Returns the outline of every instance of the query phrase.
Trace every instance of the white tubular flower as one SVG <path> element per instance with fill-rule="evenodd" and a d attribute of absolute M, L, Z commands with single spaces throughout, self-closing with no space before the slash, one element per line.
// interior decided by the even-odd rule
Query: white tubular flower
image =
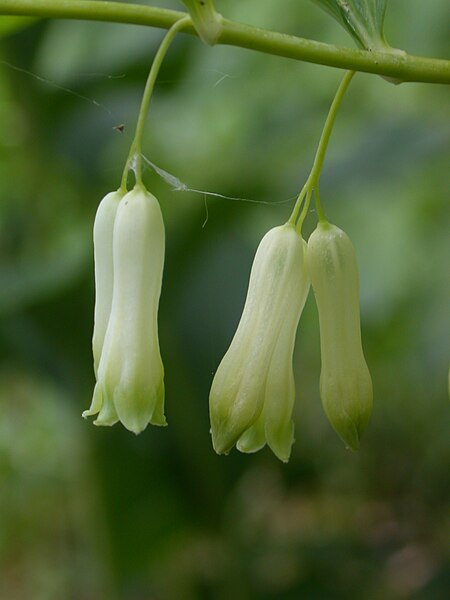
<path fill-rule="evenodd" d="M 98 207 L 94 223 L 93 237 L 94 245 L 95 287 L 94 331 L 92 340 L 95 376 L 97 374 L 98 368 L 111 309 L 113 289 L 113 232 L 115 219 L 118 206 L 123 194 L 120 190 L 108 194 L 103 198 Z"/>
<path fill-rule="evenodd" d="M 322 367 L 320 381 L 320 393 L 324 409 L 333 427 L 346 444 L 352 449 L 358 449 L 360 438 L 370 418 L 373 397 L 372 382 L 362 349 L 360 326 L 359 282 L 355 251 L 349 237 L 339 228 L 326 222 L 321 222 L 309 238 L 307 248 L 307 263 L 319 313 Z"/>
<path fill-rule="evenodd" d="M 111 312 L 98 371 L 98 380 L 94 393 L 93 404 L 88 414 L 99 413 L 94 425 L 111 425 L 120 420 L 126 428 L 138 434 L 150 423 L 157 425 L 166 425 L 164 414 L 164 371 L 159 349 L 157 315 L 163 272 L 165 238 L 163 221 L 158 201 L 142 186 L 137 186 L 123 197 L 118 208 L 114 227 L 113 248 L 114 279 Z"/>
<path fill-rule="evenodd" d="M 264 237 L 257 250 L 251 272 L 248 292 L 242 316 L 231 345 L 220 364 L 213 380 L 210 396 L 210 415 L 213 446 L 217 454 L 228 453 L 235 443 L 241 452 L 254 452 L 260 449 L 267 443 L 277 457 L 287 463 L 294 438 L 294 426 L 291 418 L 295 395 L 292 359 L 296 332 L 301 313 L 309 290 L 309 280 L 305 266 L 304 241 L 296 232 L 293 225 L 288 224 L 271 229 Z"/>

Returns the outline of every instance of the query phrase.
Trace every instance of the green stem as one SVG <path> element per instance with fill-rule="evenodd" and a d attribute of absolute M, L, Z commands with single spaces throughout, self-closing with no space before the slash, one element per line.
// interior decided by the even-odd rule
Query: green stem
<path fill-rule="evenodd" d="M 316 153 L 312 169 L 308 179 L 311 183 L 312 187 L 315 188 L 318 183 L 329 141 L 336 117 L 346 91 L 354 74 L 353 70 L 346 73 L 341 82 L 332 103 L 326 120 L 324 126 Z"/>
<path fill-rule="evenodd" d="M 261 29 L 229 20 L 223 19 L 221 32 L 218 43 L 243 47 L 270 54 L 340 68 L 377 74 L 400 81 L 410 81 L 434 83 L 450 83 L 450 61 L 399 54 L 394 52 L 368 51 L 344 48 L 298 37 Z M 0 0 L 0 15 L 15 15 L 117 22 L 158 27 L 168 29 L 187 13 L 142 5 L 94 0 Z M 187 33 L 197 35 L 192 23 L 186 29 Z"/>
<path fill-rule="evenodd" d="M 330 138 L 336 118 L 344 96 L 351 81 L 354 75 L 354 71 L 348 71 L 344 76 L 335 95 L 327 116 L 320 139 L 311 171 L 304 186 L 299 195 L 290 218 L 288 222 L 295 224 L 301 206 L 306 194 L 306 199 L 302 211 L 298 220 L 297 229 L 300 232 L 309 207 L 311 196 L 314 191 L 314 194 L 318 216 L 320 221 L 325 221 L 326 217 L 321 204 L 319 190 L 319 180 Z"/>
<path fill-rule="evenodd" d="M 316 186 L 314 190 L 314 196 L 316 207 L 316 211 L 319 218 L 319 221 L 323 223 L 327 221 L 327 219 L 322 206 L 321 201 L 319 190 L 318 186 Z"/>
<path fill-rule="evenodd" d="M 137 185 L 142 185 L 142 140 L 144 131 L 145 123 L 152 94 L 160 68 L 169 48 L 177 33 L 186 25 L 191 22 L 190 17 L 186 16 L 177 21 L 169 30 L 165 36 L 154 58 L 146 83 L 142 99 L 136 127 L 134 139 L 131 145 L 123 173 L 121 183 L 121 188 L 125 193 L 126 189 L 128 175 L 131 164 L 135 160 L 134 170 Z"/>
<path fill-rule="evenodd" d="M 304 199 L 308 192 L 308 184 L 306 183 L 299 194 L 296 201 L 294 208 L 290 217 L 288 221 L 288 223 L 295 225 L 301 207 Z"/>

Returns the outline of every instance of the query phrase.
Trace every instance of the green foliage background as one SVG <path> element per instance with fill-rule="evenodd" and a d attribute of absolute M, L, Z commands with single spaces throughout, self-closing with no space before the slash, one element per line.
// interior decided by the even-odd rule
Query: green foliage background
<path fill-rule="evenodd" d="M 203 195 L 175 192 L 148 170 L 146 184 L 161 201 L 167 232 L 167 256 L 160 310 L 160 341 L 165 364 L 168 429 L 149 428 L 137 438 L 120 427 L 98 430 L 79 416 L 89 404 L 94 382 L 90 349 L 93 305 L 92 222 L 100 197 L 118 186 L 148 68 L 163 32 L 118 24 L 0 20 L 0 276 L 0 598 L 9 600 L 104 599 L 136 600 L 199 599 L 391 599 L 444 600 L 450 596 L 450 474 L 448 374 L 448 225 L 449 153 L 448 90 L 442 86 L 407 84 L 396 87 L 373 75 L 356 76 L 338 118 L 322 178 L 322 198 L 329 218 L 348 232 L 356 246 L 361 274 L 363 339 L 375 386 L 375 411 L 359 453 L 347 452 L 324 418 L 318 394 L 320 364 L 317 315 L 311 296 L 300 324 L 295 359 L 297 391 L 296 440 L 290 465 L 281 465 L 267 449 L 255 455 L 214 456 L 210 442 L 207 401 L 212 374 L 229 343 L 241 311 L 253 254 L 263 233 L 289 216 L 293 198 L 306 178 L 327 111 L 341 75 L 334 70 L 226 47 L 207 48 L 191 36 L 179 36 L 165 62 L 151 107 L 145 146 L 146 156 L 193 188 L 273 203 L 269 205 L 209 198 L 206 211 Z M 352 43 L 334 21 L 307 0 L 217 0 L 217 8 L 230 18 L 343 45 Z M 391 44 L 417 54 L 447 57 L 446 0 L 400 0 L 389 7 L 385 32 Z M 311 232 L 316 220 L 312 212 L 305 227 Z M 113 128 L 125 124 L 123 135 Z"/>

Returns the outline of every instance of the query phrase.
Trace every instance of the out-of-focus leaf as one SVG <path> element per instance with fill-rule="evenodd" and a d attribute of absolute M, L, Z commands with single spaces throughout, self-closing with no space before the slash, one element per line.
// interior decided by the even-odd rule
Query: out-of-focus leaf
<path fill-rule="evenodd" d="M 114 24 L 55 21 L 49 24 L 46 34 L 39 49 L 36 53 L 34 67 L 39 74 L 64 85 L 72 85 L 74 80 L 86 79 L 94 73 L 105 76 L 111 75 L 115 76 L 128 66 L 140 56 L 146 54 L 150 62 L 163 34 L 158 30 L 144 27 L 139 28 L 127 29 L 119 24 Z"/>
<path fill-rule="evenodd" d="M 67 595 L 78 598 L 112 597 L 109 592 L 107 565 L 99 556 L 91 531 L 95 512 L 95 493 L 87 465 L 86 442 L 77 412 L 72 407 L 66 391 L 43 377 L 34 377 L 24 371 L 2 365 L 0 372 L 0 477 L 2 484 L 0 499 L 0 598 L 18 599 L 32 596 L 34 600 L 56 600 Z M 58 548 L 63 555 L 68 557 L 67 565 L 62 562 L 58 552 L 49 552 L 47 548 Z M 95 578 L 85 575 L 93 562 L 96 574 Z"/>
<path fill-rule="evenodd" d="M 0 19 L 0 36 L 8 35 L 16 32 L 27 27 L 37 20 L 33 17 L 9 16 L 2 16 Z"/>
<path fill-rule="evenodd" d="M 368 50 L 373 50 L 380 49 L 385 50 L 388 46 L 385 40 L 383 32 L 384 17 L 386 12 L 387 0 L 313 0 L 336 19 L 352 36 L 358 45 Z"/>
<path fill-rule="evenodd" d="M 21 310 L 38 301 L 47 298 L 68 286 L 85 271 L 90 249 L 89 243 L 91 239 L 85 234 L 90 232 L 80 228 L 75 229 L 66 236 L 67 239 L 55 240 L 55 246 L 45 259 L 37 254 L 33 257 L 27 257 L 23 260 L 6 266 L 0 262 L 0 284 L 2 291 L 0 298 L 0 315 L 4 316 L 13 312 Z"/>

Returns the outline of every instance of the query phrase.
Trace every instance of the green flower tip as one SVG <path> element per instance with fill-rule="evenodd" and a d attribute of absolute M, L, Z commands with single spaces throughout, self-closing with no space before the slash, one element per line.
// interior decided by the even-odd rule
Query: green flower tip
<path fill-rule="evenodd" d="M 262 427 L 263 422 L 260 418 L 260 423 L 253 426 L 242 435 L 237 443 L 237 449 L 244 453 L 253 453 L 263 448 L 266 442 L 278 459 L 285 463 L 289 462 L 292 446 L 295 442 L 294 431 L 294 424 L 292 419 L 278 423 L 272 424 L 268 422 Z"/>
<path fill-rule="evenodd" d="M 332 422 L 333 427 L 346 446 L 346 448 L 353 451 L 358 451 L 360 444 L 360 440 L 364 429 L 359 429 L 351 419 L 347 416 L 340 421 L 338 425 L 336 425 Z"/>
<path fill-rule="evenodd" d="M 228 429 L 225 422 L 220 428 L 211 427 L 213 448 L 218 455 L 228 455 L 234 446 L 241 452 L 250 454 L 255 453 L 263 448 L 267 444 L 278 459 L 285 463 L 289 462 L 292 446 L 295 440 L 294 435 L 294 422 L 290 420 L 274 430 L 267 426 L 260 417 L 256 423 L 242 433 L 241 429 Z"/>
<path fill-rule="evenodd" d="M 212 442 L 214 451 L 219 455 L 228 455 L 230 451 L 236 443 L 239 436 L 226 430 L 224 427 L 218 428 L 211 427 Z"/>
<path fill-rule="evenodd" d="M 370 419 L 373 402 L 373 393 L 371 377 L 366 364 L 360 360 L 352 369 L 348 368 L 346 373 L 340 377 L 334 378 L 328 371 L 322 371 L 320 391 L 324 410 L 333 428 L 349 449 L 356 451 L 359 447 L 361 439 Z"/>

